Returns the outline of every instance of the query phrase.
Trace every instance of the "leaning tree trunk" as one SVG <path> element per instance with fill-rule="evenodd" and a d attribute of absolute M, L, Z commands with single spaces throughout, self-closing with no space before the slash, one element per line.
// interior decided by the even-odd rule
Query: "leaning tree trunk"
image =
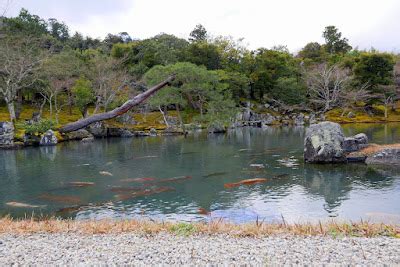
<path fill-rule="evenodd" d="M 66 125 L 60 128 L 59 131 L 63 133 L 67 133 L 81 129 L 93 123 L 114 118 L 121 115 L 125 113 L 135 106 L 136 106 L 145 101 L 149 97 L 164 87 L 168 85 L 175 79 L 175 75 L 172 75 L 164 81 L 142 93 L 127 101 L 123 105 L 112 110 L 108 112 L 96 114 L 91 116 Z"/>

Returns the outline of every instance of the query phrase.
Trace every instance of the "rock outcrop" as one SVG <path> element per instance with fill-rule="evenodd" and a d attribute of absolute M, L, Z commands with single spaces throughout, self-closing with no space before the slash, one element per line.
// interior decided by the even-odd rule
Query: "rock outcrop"
<path fill-rule="evenodd" d="M 210 124 L 208 128 L 207 127 L 208 133 L 225 133 L 227 131 L 225 126 L 218 122 L 213 122 L 215 123 Z"/>
<path fill-rule="evenodd" d="M 400 148 L 389 148 L 378 152 L 372 155 L 367 157 L 366 162 L 367 164 L 376 165 L 398 166 L 400 166 Z"/>
<path fill-rule="evenodd" d="M 58 142 L 58 140 L 53 130 L 48 130 L 41 136 L 39 144 L 42 146 L 52 146 L 57 144 Z"/>
<path fill-rule="evenodd" d="M 351 137 L 346 137 L 344 141 L 344 150 L 347 152 L 353 152 L 358 151 L 368 146 L 368 138 L 365 133 L 361 133 Z"/>
<path fill-rule="evenodd" d="M 4 147 L 13 146 L 14 144 L 14 127 L 12 123 L 10 122 L 0 122 L 0 147 Z"/>
<path fill-rule="evenodd" d="M 331 122 L 323 122 L 318 124 L 314 124 L 309 127 L 306 132 L 306 136 L 304 142 L 304 158 L 305 162 L 310 163 L 342 163 L 347 162 L 345 151 L 343 148 L 345 138 L 341 127 L 339 124 Z"/>

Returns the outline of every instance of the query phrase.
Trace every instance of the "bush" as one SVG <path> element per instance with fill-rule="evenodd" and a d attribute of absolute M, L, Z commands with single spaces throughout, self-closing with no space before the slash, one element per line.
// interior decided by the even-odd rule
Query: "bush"
<path fill-rule="evenodd" d="M 30 134 L 37 134 L 35 133 L 41 134 L 51 129 L 55 126 L 55 123 L 53 121 L 44 119 L 37 122 L 26 122 L 21 125 L 21 128 L 25 130 L 25 133 Z"/>

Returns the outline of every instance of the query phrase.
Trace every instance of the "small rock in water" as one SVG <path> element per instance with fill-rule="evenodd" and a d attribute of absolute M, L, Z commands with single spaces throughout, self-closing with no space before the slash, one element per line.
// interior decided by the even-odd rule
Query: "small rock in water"
<path fill-rule="evenodd" d="M 295 159 L 293 156 L 289 158 L 281 159 L 277 160 L 280 164 L 286 167 L 289 167 L 290 168 L 299 166 L 298 159 Z"/>
<path fill-rule="evenodd" d="M 265 168 L 265 165 L 263 164 L 250 164 L 250 167 L 257 168 Z"/>
<path fill-rule="evenodd" d="M 7 202 L 6 205 L 14 207 L 23 208 L 39 208 L 44 207 L 46 206 L 33 205 L 25 203 L 15 202 Z"/>
<path fill-rule="evenodd" d="M 99 173 L 100 175 L 109 176 L 113 176 L 113 174 L 109 172 L 105 171 L 100 171 Z"/>

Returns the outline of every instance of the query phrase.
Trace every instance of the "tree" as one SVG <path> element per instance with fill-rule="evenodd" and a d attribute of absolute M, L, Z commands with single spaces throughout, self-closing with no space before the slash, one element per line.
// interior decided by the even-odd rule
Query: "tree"
<path fill-rule="evenodd" d="M 130 79 L 126 73 L 122 68 L 123 59 L 116 59 L 100 53 L 96 53 L 89 61 L 90 70 L 89 75 L 93 83 L 93 87 L 95 98 L 95 108 L 94 113 L 99 112 L 101 108 L 105 112 L 110 105 L 116 98 L 119 93 L 129 85 Z"/>
<path fill-rule="evenodd" d="M 381 85 L 390 85 L 393 81 L 393 70 L 395 62 L 392 55 L 385 53 L 375 53 L 362 53 L 355 64 L 353 70 L 355 77 L 359 84 L 363 84 L 368 83 L 370 86 L 370 91 L 373 93 L 381 93 L 382 89 Z"/>
<path fill-rule="evenodd" d="M 315 62 L 320 62 L 323 58 L 323 50 L 321 45 L 317 42 L 311 42 L 307 44 L 306 45 L 299 53 L 298 52 L 299 57 L 303 58 L 310 59 Z"/>
<path fill-rule="evenodd" d="M 203 25 L 199 24 L 195 26 L 195 27 L 190 34 L 189 41 L 193 42 L 206 41 L 207 39 L 207 31 Z"/>
<path fill-rule="evenodd" d="M 19 34 L 23 36 L 31 36 L 40 37 L 40 36 L 48 33 L 47 26 L 48 28 L 47 22 L 43 19 L 36 15 L 31 14 L 25 9 L 21 9 L 20 13 L 19 13 L 18 17 L 12 18 L 4 18 L 5 30 L 9 33 L 13 35 Z"/>
<path fill-rule="evenodd" d="M 372 97 L 368 90 L 369 85 L 370 84 L 366 83 L 357 88 L 354 88 L 350 86 L 349 87 L 345 87 L 342 91 L 339 97 L 339 102 L 343 109 L 341 116 L 344 116 L 345 112 L 349 109 L 355 109 L 357 104 L 361 102 L 364 102 L 368 100 Z"/>
<path fill-rule="evenodd" d="M 318 65 L 311 69 L 306 71 L 305 72 L 306 81 L 310 97 L 310 101 L 314 103 L 325 112 L 329 110 L 334 107 L 337 103 L 343 90 L 347 87 L 350 78 L 348 70 L 340 68 L 338 65 L 329 66 L 325 63 Z"/>
<path fill-rule="evenodd" d="M 40 87 L 40 93 L 49 104 L 50 111 L 50 115 L 52 118 L 54 108 L 56 117 L 56 121 L 58 124 L 58 115 L 61 111 L 62 107 L 69 104 L 71 113 L 73 101 L 71 92 L 71 88 L 75 81 L 79 76 L 79 74 L 82 70 L 82 64 L 76 55 L 74 51 L 69 50 L 65 50 L 60 53 L 52 55 L 44 61 L 42 76 L 49 84 Z M 60 103 L 60 93 L 67 93 L 66 98 L 68 99 L 64 103 Z"/>
<path fill-rule="evenodd" d="M 34 84 L 38 79 L 38 74 L 42 64 L 45 54 L 35 45 L 37 40 L 32 38 L 27 37 L 25 38 L 0 38 L 0 94 L 6 103 L 9 111 L 10 119 L 13 123 L 18 118 L 15 109 L 15 102 L 22 89 L 26 88 Z"/>
<path fill-rule="evenodd" d="M 271 92 L 271 96 L 276 100 L 280 101 L 288 105 L 295 105 L 305 103 L 306 99 L 306 87 L 303 81 L 299 80 L 295 77 L 282 77 L 277 79 L 276 84 L 273 91 Z"/>
<path fill-rule="evenodd" d="M 185 61 L 193 63 L 200 66 L 205 66 L 209 70 L 214 70 L 222 68 L 222 56 L 219 48 L 216 44 L 209 43 L 206 41 L 197 41 L 199 42 L 194 42 L 189 45 L 187 49 Z"/>
<path fill-rule="evenodd" d="M 94 98 L 94 95 L 91 82 L 88 80 L 83 76 L 80 77 L 80 78 L 76 80 L 74 86 L 72 87 L 72 91 L 75 96 L 75 102 L 79 109 L 83 117 L 87 116 L 88 105 L 93 102 Z"/>
<path fill-rule="evenodd" d="M 336 54 L 345 53 L 349 52 L 352 48 L 348 43 L 348 39 L 346 38 L 342 38 L 342 33 L 334 26 L 326 26 L 324 32 L 323 31 L 323 36 L 325 40 L 325 48 L 328 53 L 332 54 Z"/>
<path fill-rule="evenodd" d="M 287 77 L 296 76 L 298 71 L 297 69 L 298 67 L 294 59 L 289 53 L 266 49 L 258 49 L 255 54 L 254 63 L 254 68 L 251 73 L 250 77 L 253 83 L 252 87 L 253 93 L 255 98 L 262 100 L 265 95 L 271 94 L 275 89 L 276 84 L 278 79 L 283 77 Z"/>
<path fill-rule="evenodd" d="M 93 123 L 114 118 L 123 114 L 127 112 L 134 107 L 142 103 L 151 96 L 163 88 L 168 85 L 175 79 L 175 75 L 171 75 L 165 80 L 161 82 L 153 87 L 138 95 L 128 100 L 120 106 L 110 111 L 103 113 L 93 115 L 75 122 L 70 123 L 60 128 L 59 131 L 62 133 L 66 133 L 78 130 L 83 128 Z"/>
<path fill-rule="evenodd" d="M 48 26 L 50 35 L 51 35 L 55 38 L 63 42 L 69 39 L 69 33 L 68 26 L 63 22 L 56 21 L 58 20 L 54 18 L 50 18 L 48 21 Z"/>

